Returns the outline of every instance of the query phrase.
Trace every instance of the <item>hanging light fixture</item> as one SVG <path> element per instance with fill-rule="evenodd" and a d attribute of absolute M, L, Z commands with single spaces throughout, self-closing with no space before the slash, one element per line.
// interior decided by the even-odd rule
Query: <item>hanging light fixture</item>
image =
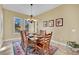
<path fill-rule="evenodd" d="M 33 20 L 32 9 L 33 4 L 30 4 L 31 10 L 31 14 L 29 19 L 27 19 L 30 23 L 31 21 L 31 23 L 36 21 L 34 18 Z"/>

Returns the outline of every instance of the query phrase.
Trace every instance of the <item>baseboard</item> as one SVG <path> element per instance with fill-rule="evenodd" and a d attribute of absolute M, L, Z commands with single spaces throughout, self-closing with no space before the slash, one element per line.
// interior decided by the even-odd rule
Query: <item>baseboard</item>
<path fill-rule="evenodd" d="M 66 46 L 67 48 L 68 45 L 62 42 L 56 41 L 57 40 L 52 40 L 52 43 L 61 44 L 59 45 Z"/>

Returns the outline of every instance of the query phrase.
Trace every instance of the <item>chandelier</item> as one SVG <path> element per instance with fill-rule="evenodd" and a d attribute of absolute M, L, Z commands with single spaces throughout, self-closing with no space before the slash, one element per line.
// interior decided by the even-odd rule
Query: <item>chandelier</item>
<path fill-rule="evenodd" d="M 33 4 L 30 4 L 31 10 L 31 14 L 29 18 L 30 19 L 26 19 L 31 23 L 36 21 L 33 17 L 32 12 L 32 8 Z"/>

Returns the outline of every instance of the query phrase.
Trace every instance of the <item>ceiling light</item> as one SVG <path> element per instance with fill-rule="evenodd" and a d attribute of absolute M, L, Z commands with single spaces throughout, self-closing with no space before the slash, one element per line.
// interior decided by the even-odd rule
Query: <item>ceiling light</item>
<path fill-rule="evenodd" d="M 29 18 L 30 19 L 26 19 L 30 22 L 31 22 L 31 23 L 36 21 L 33 17 L 32 12 L 32 8 L 33 4 L 30 4 L 31 10 L 31 14 Z"/>

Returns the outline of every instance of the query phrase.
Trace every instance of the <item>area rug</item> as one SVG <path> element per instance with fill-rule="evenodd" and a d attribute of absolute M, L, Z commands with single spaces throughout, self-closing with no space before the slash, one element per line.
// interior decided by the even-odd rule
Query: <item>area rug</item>
<path fill-rule="evenodd" d="M 14 55 L 25 55 L 25 53 L 20 44 L 20 41 L 16 41 L 12 42 L 13 45 Z"/>
<path fill-rule="evenodd" d="M 27 51 L 27 53 L 23 51 L 25 50 L 22 49 L 22 46 L 19 44 L 22 44 L 18 41 L 14 41 L 16 42 L 13 42 L 13 45 L 14 55 L 41 55 L 38 53 L 33 52 L 33 47 L 32 46 L 28 46 Z M 53 55 L 58 49 L 58 47 L 54 46 L 51 45 L 49 51 L 50 51 L 50 55 Z"/>
<path fill-rule="evenodd" d="M 48 47 L 51 49 L 49 49 L 50 51 L 50 55 L 54 55 L 54 54 L 58 49 L 58 47 L 50 45 L 52 46 Z"/>

